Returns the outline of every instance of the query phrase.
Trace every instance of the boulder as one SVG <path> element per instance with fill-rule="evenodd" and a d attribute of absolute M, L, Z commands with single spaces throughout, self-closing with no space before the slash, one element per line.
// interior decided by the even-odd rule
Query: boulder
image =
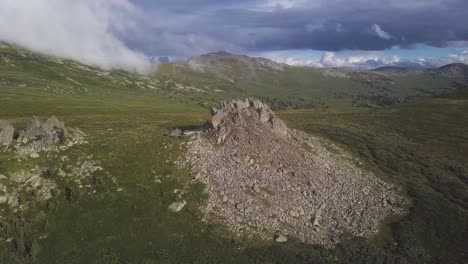
<path fill-rule="evenodd" d="M 270 118 L 269 123 L 270 121 L 271 127 L 276 133 L 283 135 L 287 135 L 288 133 L 288 129 L 286 125 L 283 120 L 280 119 L 276 117 L 272 118 Z"/>
<path fill-rule="evenodd" d="M 181 129 L 176 128 L 176 129 L 171 130 L 170 135 L 172 137 L 180 137 L 183 133 Z"/>
<path fill-rule="evenodd" d="M 211 119 L 211 123 L 213 127 L 214 128 L 218 128 L 218 127 L 221 123 L 223 120 L 225 116 L 224 110 L 222 109 L 220 109 L 213 115 Z"/>
<path fill-rule="evenodd" d="M 7 121 L 0 120 L 0 146 L 9 146 L 13 139 L 15 130 L 14 127 L 10 125 Z"/>
<path fill-rule="evenodd" d="M 24 135 L 24 138 L 29 139 L 33 139 L 38 136 L 42 134 L 42 125 L 43 125 L 41 120 L 34 116 L 27 124 Z"/>
<path fill-rule="evenodd" d="M 313 222 L 313 226 L 319 227 L 320 225 L 320 223 L 322 212 L 325 208 L 326 205 L 324 204 L 322 204 L 315 214 Z"/>
<path fill-rule="evenodd" d="M 259 193 L 261 190 L 257 183 L 254 183 L 252 187 L 253 190 L 257 193 Z"/>
<path fill-rule="evenodd" d="M 288 241 L 287 237 L 283 235 L 277 235 L 275 239 L 275 242 L 279 243 L 283 243 Z"/>
<path fill-rule="evenodd" d="M 260 122 L 265 123 L 269 121 L 271 117 L 271 115 L 269 111 L 264 108 L 261 108 L 259 111 L 259 116 Z"/>
<path fill-rule="evenodd" d="M 168 209 L 173 212 L 179 212 L 185 207 L 187 203 L 184 201 L 180 202 L 174 202 L 170 205 L 169 205 Z"/>
<path fill-rule="evenodd" d="M 59 121 L 56 116 L 51 116 L 53 117 L 48 118 L 46 122 L 42 125 L 44 126 L 42 127 L 45 132 L 48 133 L 52 132 L 54 130 L 59 129 L 64 129 L 64 123 Z"/>
<path fill-rule="evenodd" d="M 248 108 L 250 105 L 250 101 L 247 99 L 242 100 L 238 99 L 239 100 L 234 100 L 233 102 L 235 105 L 237 110 L 242 110 Z"/>

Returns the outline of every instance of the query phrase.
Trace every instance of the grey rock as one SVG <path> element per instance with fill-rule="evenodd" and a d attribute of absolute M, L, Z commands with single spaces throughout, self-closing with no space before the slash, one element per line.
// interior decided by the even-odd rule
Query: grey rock
<path fill-rule="evenodd" d="M 266 109 L 265 108 L 261 108 L 259 111 L 259 116 L 260 122 L 265 123 L 269 121 L 271 117 L 271 113 Z"/>
<path fill-rule="evenodd" d="M 294 211 L 291 211 L 289 212 L 290 216 L 297 218 L 298 216 L 299 218 L 299 213 L 298 213 Z"/>
<path fill-rule="evenodd" d="M 17 140 L 17 143 L 26 143 L 27 141 L 27 139 L 23 136 L 25 135 L 25 131 L 23 130 L 22 129 L 19 133 Z"/>
<path fill-rule="evenodd" d="M 50 133 L 51 132 L 55 129 L 63 129 L 64 127 L 64 123 L 59 121 L 56 116 L 51 116 L 53 117 L 48 118 L 46 122 L 43 125 L 43 129 L 46 133 Z"/>
<path fill-rule="evenodd" d="M 322 215 L 322 211 L 325 209 L 326 205 L 324 204 L 322 204 L 319 208 L 315 214 L 313 224 L 313 226 L 317 226 L 316 227 L 320 226 L 320 222 Z"/>
<path fill-rule="evenodd" d="M 179 212 L 185 207 L 187 203 L 184 201 L 180 202 L 174 202 L 170 205 L 169 205 L 168 209 L 173 212 Z"/>
<path fill-rule="evenodd" d="M 234 101 L 233 102 L 238 110 L 242 110 L 248 108 L 250 105 L 250 103 L 248 99 L 241 100 L 239 99 Z"/>
<path fill-rule="evenodd" d="M 259 193 L 261 190 L 257 183 L 254 183 L 252 187 L 253 190 L 257 193 Z"/>
<path fill-rule="evenodd" d="M 279 243 L 283 243 L 288 241 L 287 237 L 283 235 L 278 235 L 277 237 L 276 235 L 275 242 Z"/>
<path fill-rule="evenodd" d="M 274 118 L 270 118 L 269 121 L 273 130 L 274 131 L 282 135 L 286 135 L 288 134 L 288 130 L 286 125 L 283 120 L 280 119 L 276 117 L 272 117 Z"/>
<path fill-rule="evenodd" d="M 180 137 L 183 133 L 184 132 L 180 129 L 176 128 L 176 129 L 171 130 L 170 135 L 172 137 Z"/>
<path fill-rule="evenodd" d="M 220 109 L 213 115 L 211 119 L 211 123 L 213 127 L 214 128 L 218 128 L 218 127 L 221 123 L 225 117 L 225 114 L 223 109 Z"/>
<path fill-rule="evenodd" d="M 246 98 L 248 99 L 238 99 L 227 103 L 223 101 L 220 105 L 220 109 L 213 109 L 212 116 L 210 122 L 213 128 L 218 129 L 222 124 L 227 123 L 222 127 L 224 128 L 231 123 L 238 124 L 247 122 L 248 119 L 254 118 L 257 123 L 264 124 L 268 124 L 273 131 L 281 135 L 288 135 L 288 130 L 284 122 L 275 115 L 267 105 L 258 100 Z M 222 137 L 226 138 L 226 130 L 224 130 Z M 221 143 L 224 140 L 220 140 Z"/>
<path fill-rule="evenodd" d="M 13 139 L 15 130 L 13 126 L 10 125 L 7 121 L 1 120 L 0 121 L 0 146 L 9 146 L 11 143 Z"/>
<path fill-rule="evenodd" d="M 42 134 L 42 121 L 36 117 L 34 117 L 27 123 L 26 127 L 24 137 L 28 139 L 32 139 Z"/>

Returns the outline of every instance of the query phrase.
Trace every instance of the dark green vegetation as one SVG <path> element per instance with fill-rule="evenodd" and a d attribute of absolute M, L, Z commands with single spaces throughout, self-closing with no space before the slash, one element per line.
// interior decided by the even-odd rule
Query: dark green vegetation
<path fill-rule="evenodd" d="M 56 115 L 68 125 L 79 127 L 88 134 L 89 144 L 70 149 L 67 154 L 72 159 L 92 154 L 101 164 L 105 171 L 116 178 L 115 184 L 97 176 L 92 182 L 95 193 L 83 191 L 72 182 L 60 181 L 59 194 L 51 200 L 30 204 L 31 208 L 23 213 L 13 212 L 1 204 L 0 237 L 0 263 L 344 263 L 461 263 L 468 260 L 468 109 L 468 94 L 461 92 L 435 98 L 427 98 L 389 107 L 364 108 L 355 103 L 357 90 L 362 93 L 372 85 L 349 79 L 325 77 L 311 69 L 294 68 L 282 73 L 281 81 L 289 80 L 287 85 L 272 86 L 269 80 L 260 85 L 256 82 L 244 81 L 233 84 L 219 79 L 205 77 L 192 73 L 179 72 L 175 81 L 160 72 L 149 78 L 117 71 L 107 73 L 69 61 L 58 62 L 46 57 L 24 52 L 8 46 L 0 49 L 0 119 L 7 119 L 17 126 L 24 124 L 32 115 L 45 116 Z M 289 126 L 325 136 L 341 144 L 364 160 L 364 165 L 375 171 L 379 177 L 399 185 L 412 201 L 409 215 L 399 219 L 390 219 L 384 231 L 372 241 L 356 238 L 348 238 L 334 250 L 291 242 L 279 245 L 271 243 L 228 238 L 223 228 L 202 222 L 197 207 L 204 202 L 203 186 L 190 184 L 188 172 L 174 163 L 183 150 L 183 140 L 163 136 L 168 129 L 181 126 L 200 125 L 208 116 L 208 110 L 199 105 L 213 104 L 214 100 L 246 95 L 256 95 L 276 104 L 278 108 L 293 108 L 301 106 L 329 106 L 306 110 L 286 110 L 279 113 Z M 437 95 L 445 94 L 454 87 L 465 87 L 459 78 L 453 80 L 427 73 L 423 75 L 398 77 L 398 85 L 385 88 L 388 94 L 402 94 L 425 89 Z M 48 165 L 53 178 L 56 161 L 43 159 L 18 162 L 3 152 L 0 156 L 0 173 L 7 175 L 23 166 L 33 166 L 37 163 Z M 186 190 L 187 207 L 178 214 L 170 213 L 166 207 L 176 199 L 175 188 Z M 184 81 L 208 92 L 204 93 L 176 86 Z M 265 71 L 262 78 L 274 78 Z M 161 184 L 154 181 L 154 176 L 160 176 Z M 205 81 L 210 90 L 201 86 Z M 305 87 L 320 87 L 309 91 Z M 222 89 L 226 92 L 216 92 L 212 89 Z"/>

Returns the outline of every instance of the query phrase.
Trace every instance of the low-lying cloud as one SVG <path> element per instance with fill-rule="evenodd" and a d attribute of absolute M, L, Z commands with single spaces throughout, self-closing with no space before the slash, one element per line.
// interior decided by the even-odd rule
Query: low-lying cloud
<path fill-rule="evenodd" d="M 460 53 L 454 54 L 450 54 L 446 57 L 430 58 L 417 58 L 407 59 L 394 55 L 389 57 L 383 56 L 377 53 L 368 53 L 364 52 L 356 55 L 344 56 L 334 52 L 326 52 L 319 58 L 305 58 L 290 56 L 284 57 L 276 55 L 272 53 L 265 54 L 265 56 L 277 62 L 283 63 L 294 66 L 301 66 L 319 68 L 334 68 L 347 67 L 367 70 L 385 66 L 409 67 L 432 68 L 439 67 L 453 63 L 463 63 L 468 64 L 468 51 L 461 51 Z"/>
<path fill-rule="evenodd" d="M 151 69 L 151 64 L 148 58 L 143 53 L 129 49 L 118 36 L 125 35 L 129 32 L 137 30 L 136 19 L 139 14 L 139 10 L 127 0 L 102 1 L 98 0 L 35 0 L 31 1 L 11 0 L 0 0 L 0 40 L 16 44 L 31 50 L 79 61 L 83 63 L 97 66 L 107 70 L 117 68 L 144 73 Z"/>

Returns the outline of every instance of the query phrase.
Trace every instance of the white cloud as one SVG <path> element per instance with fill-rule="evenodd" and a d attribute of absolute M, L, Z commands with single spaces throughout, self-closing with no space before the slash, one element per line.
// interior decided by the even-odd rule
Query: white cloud
<path fill-rule="evenodd" d="M 390 40 L 395 38 L 390 34 L 382 29 L 378 24 L 374 24 L 369 28 L 369 32 L 374 35 L 380 38 L 386 40 Z"/>
<path fill-rule="evenodd" d="M 468 64 L 468 51 L 464 51 L 459 54 L 450 54 L 449 57 L 449 61 L 452 63 L 463 63 Z"/>
<path fill-rule="evenodd" d="M 273 52 L 262 54 L 266 57 L 274 61 L 294 66 L 299 66 L 321 68 L 335 68 L 346 67 L 367 70 L 385 66 L 418 67 L 424 67 L 428 68 L 437 67 L 453 63 L 463 63 L 468 64 L 468 51 L 463 51 L 457 54 L 451 54 L 445 57 L 403 59 L 395 55 L 390 57 L 384 56 L 379 52 L 358 52 L 352 55 L 347 55 L 331 52 L 324 52 L 321 58 L 314 58 L 297 56 L 282 56 L 279 54 Z"/>
<path fill-rule="evenodd" d="M 292 66 L 298 66 L 315 67 L 323 67 L 323 65 L 318 61 L 311 59 L 304 60 L 299 58 L 293 57 L 289 57 L 281 62 Z"/>
<path fill-rule="evenodd" d="M 131 50 L 116 36 L 137 30 L 136 24 L 139 14 L 138 10 L 129 0 L 31 0 L 27 1 L 15 0 L 0 0 L 0 40 L 13 43 L 35 51 L 72 59 L 87 64 L 95 65 L 105 69 L 119 68 L 143 73 L 148 71 L 152 68 L 148 58 L 142 53 Z"/>
<path fill-rule="evenodd" d="M 321 68 L 335 68 L 346 67 L 366 70 L 386 66 L 417 67 L 439 67 L 447 64 L 459 62 L 464 63 L 468 63 L 468 51 L 465 51 L 458 54 L 453 54 L 446 57 L 430 58 L 425 58 L 403 59 L 396 55 L 390 56 L 386 56 L 381 52 L 355 52 L 350 55 L 332 52 L 324 52 L 321 57 L 314 55 L 313 57 L 306 55 L 303 56 L 296 54 L 292 56 L 287 54 L 283 54 L 280 52 L 272 52 L 264 53 L 261 55 L 274 61 L 294 66 L 299 66 Z"/>

